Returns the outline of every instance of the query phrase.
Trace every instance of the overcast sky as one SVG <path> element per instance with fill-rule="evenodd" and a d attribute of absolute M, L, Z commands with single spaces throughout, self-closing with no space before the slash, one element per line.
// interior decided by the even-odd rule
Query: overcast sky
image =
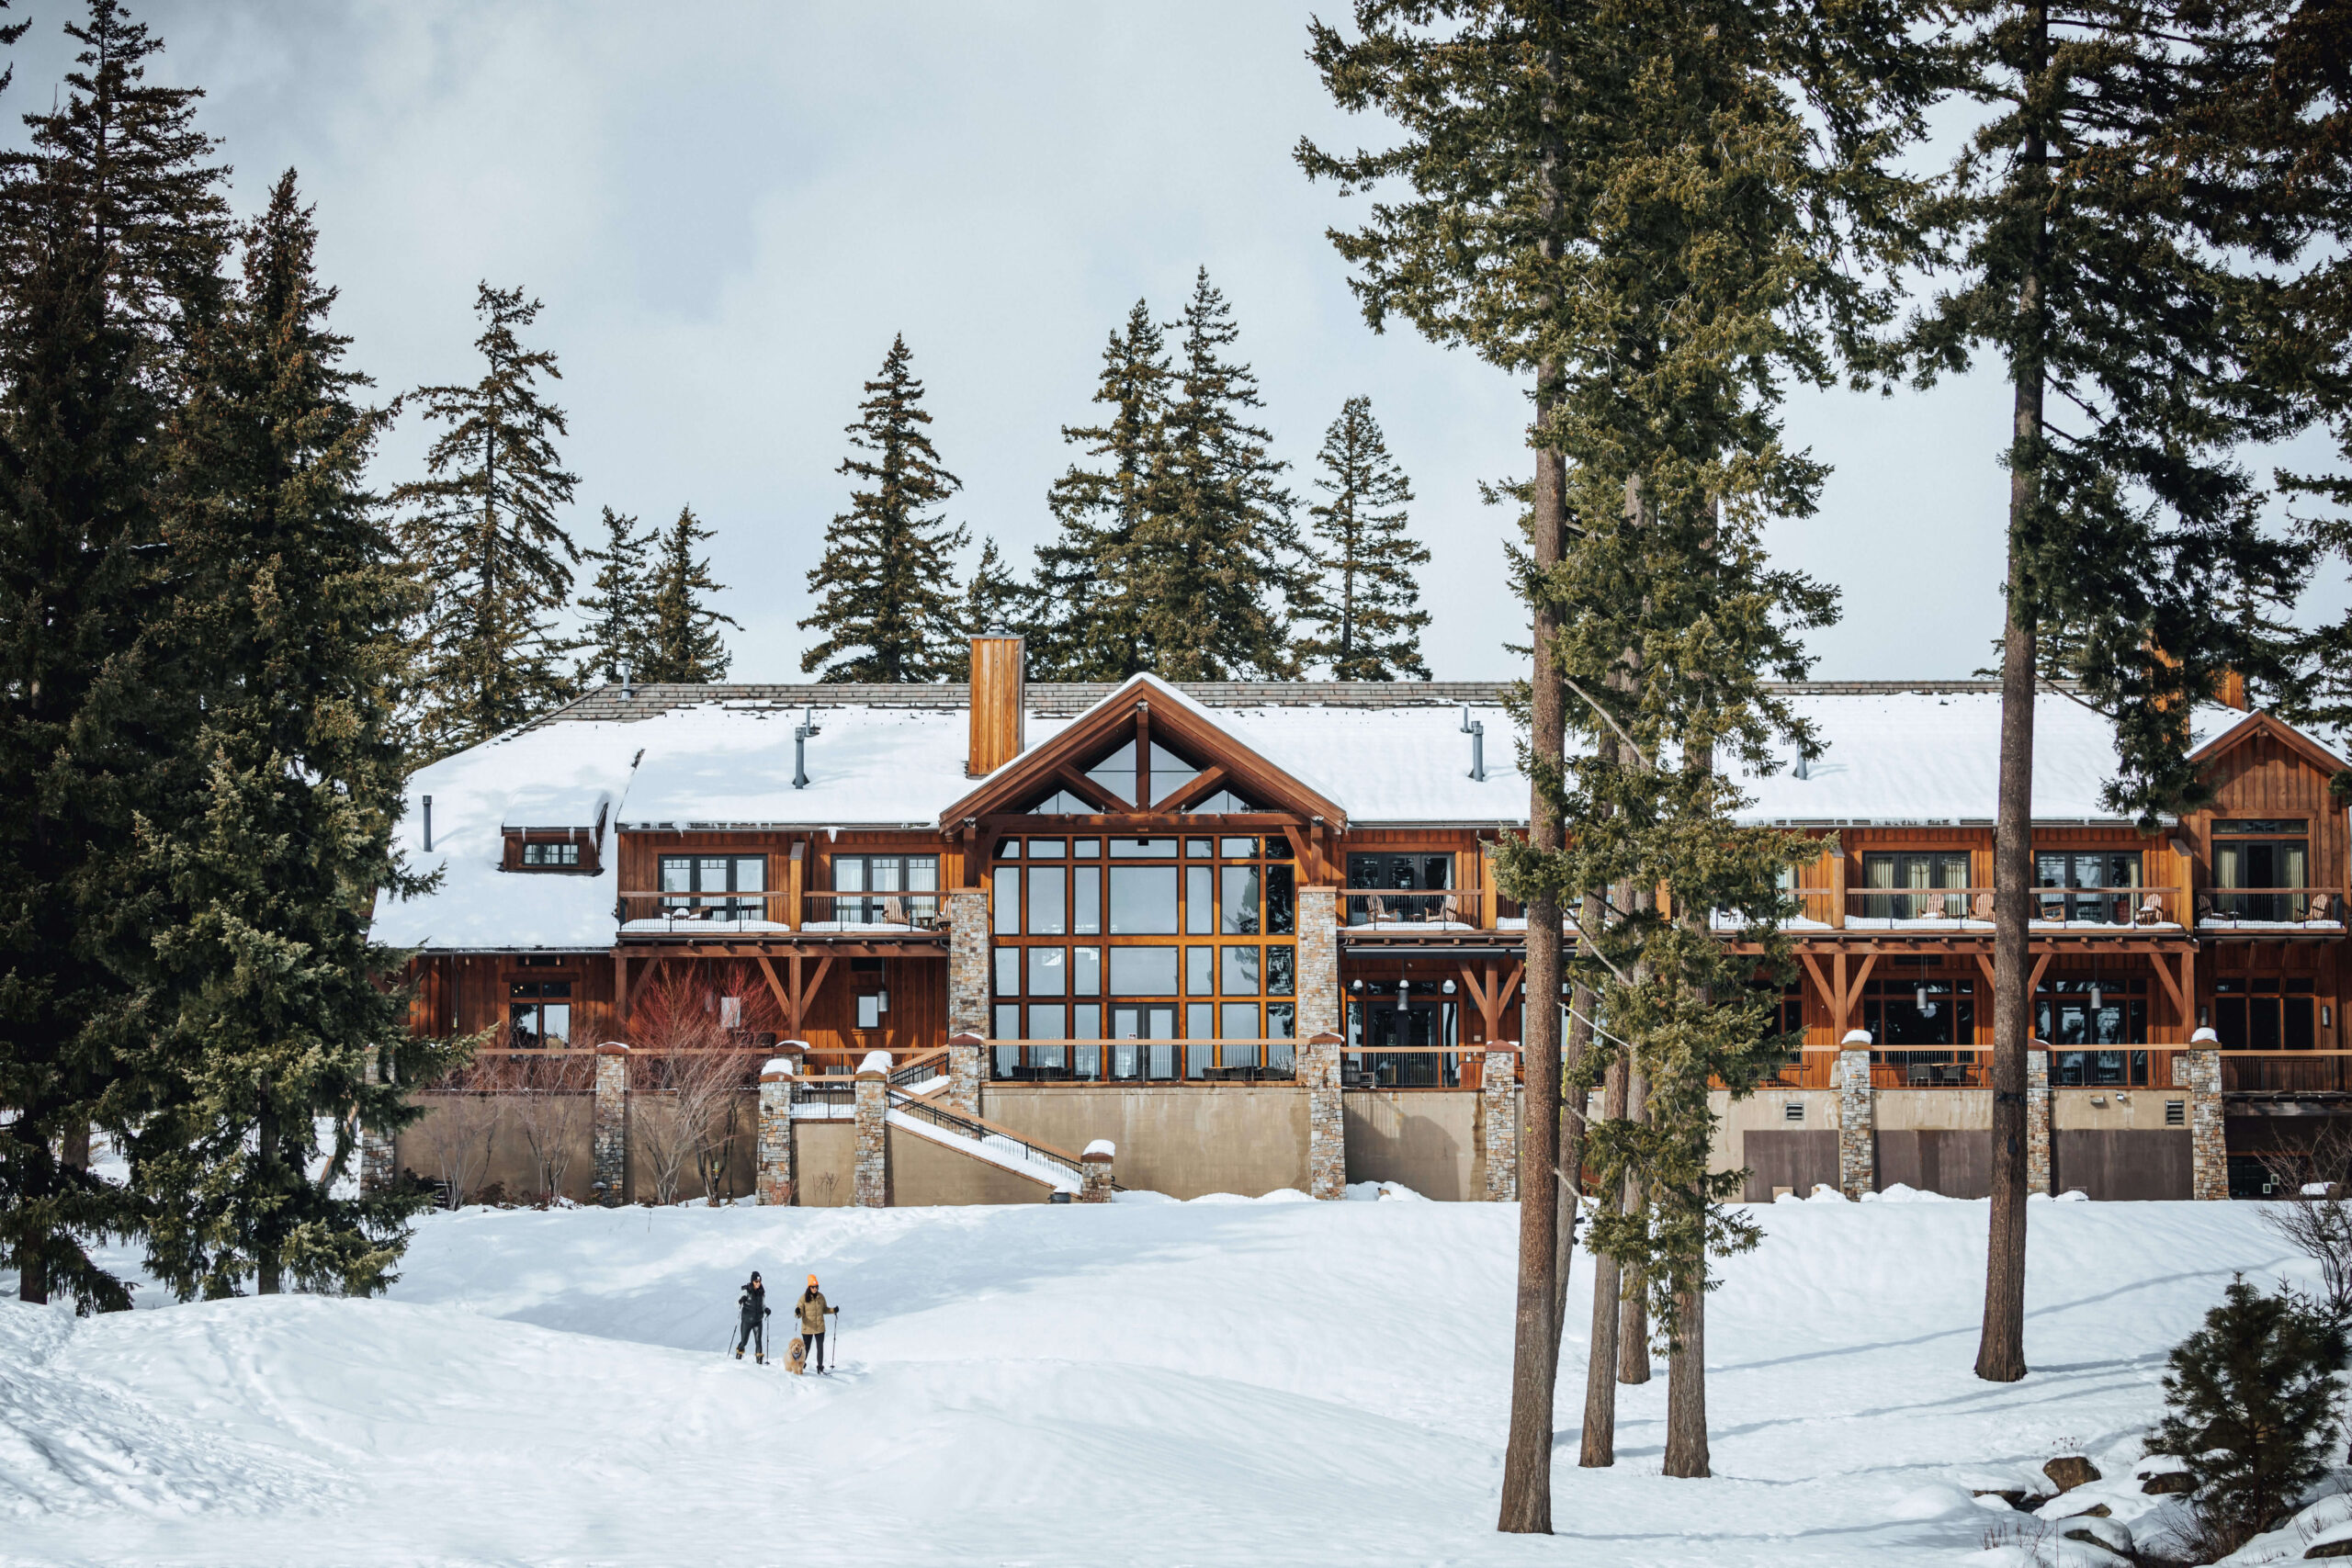
<path fill-rule="evenodd" d="M 318 210 L 321 273 L 343 292 L 336 320 L 383 392 L 474 377 L 475 282 L 524 286 L 545 303 L 534 341 L 560 355 L 577 541 L 591 544 L 601 505 L 666 522 L 686 502 L 717 532 L 711 554 L 736 633 L 734 679 L 798 680 L 807 574 L 846 494 L 842 429 L 896 332 L 927 383 L 940 455 L 966 484 L 951 513 L 1021 561 L 1052 530 L 1045 491 L 1072 458 L 1059 427 L 1086 421 L 1104 337 L 1139 296 L 1171 318 L 1202 265 L 1229 298 L 1296 488 L 1344 399 L 1366 393 L 1418 494 L 1411 526 L 1434 552 L 1423 580 L 1429 662 L 1440 679 L 1507 678 L 1517 608 L 1501 588 L 1503 513 L 1480 504 L 1476 481 L 1523 474 L 1524 389 L 1466 355 L 1365 327 L 1325 231 L 1363 210 L 1304 179 L 1291 154 L 1302 133 L 1330 144 L 1385 140 L 1385 128 L 1337 114 L 1304 57 L 1306 6 L 1277 0 L 1103 5 L 626 5 L 130 0 L 168 47 L 157 76 L 206 88 L 201 124 L 223 140 L 241 215 L 289 164 Z M 1984 664 L 1997 625 L 2007 388 L 1984 372 L 1928 393 L 1793 395 L 1789 434 L 1834 467 L 1818 516 L 1774 528 L 1778 557 L 1845 590 L 1844 622 L 1813 639 L 1824 677 L 1959 677 Z M 65 62 L 66 0 L 16 0 L 36 27 L 17 51 L 17 101 L 46 100 Z M 412 418 L 382 450 L 385 484 L 415 473 L 425 434 Z"/>

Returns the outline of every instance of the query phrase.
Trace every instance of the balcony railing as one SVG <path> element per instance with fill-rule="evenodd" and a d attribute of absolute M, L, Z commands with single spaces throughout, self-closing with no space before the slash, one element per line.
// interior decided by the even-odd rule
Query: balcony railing
<path fill-rule="evenodd" d="M 2196 902 L 2199 926 L 2226 928 L 2243 925 L 2296 925 L 2341 926 L 2345 919 L 2346 896 L 2341 890 L 2314 888 L 2256 889 L 2211 889 L 2199 894 Z"/>
<path fill-rule="evenodd" d="M 2347 1068 L 2347 1057 L 2342 1054 L 2297 1053 L 2256 1055 L 2226 1053 L 2222 1055 L 2222 1087 L 2225 1092 L 2256 1093 L 2352 1093 L 2352 1068 Z"/>
<path fill-rule="evenodd" d="M 619 914 L 624 932 L 686 935 L 799 930 L 819 932 L 902 933 L 931 931 L 939 926 L 943 896 L 937 892 L 810 891 L 800 895 L 799 920 L 794 921 L 794 896 L 785 891 L 722 893 L 625 892 L 619 895 Z"/>
<path fill-rule="evenodd" d="M 1351 928 L 1392 929 L 1449 929 L 1469 931 L 1480 929 L 1484 919 L 1483 895 L 1476 889 L 1408 891 L 1349 890 L 1344 894 L 1346 924 Z"/>
<path fill-rule="evenodd" d="M 1995 891 L 1988 887 L 1921 888 L 1793 889 L 1803 926 L 1875 930 L 1923 925 L 1959 928 L 1992 926 Z M 2171 887 L 2134 886 L 2099 889 L 2040 887 L 2031 890 L 2030 919 L 2036 925 L 2132 928 L 2181 926 L 2182 890 Z"/>

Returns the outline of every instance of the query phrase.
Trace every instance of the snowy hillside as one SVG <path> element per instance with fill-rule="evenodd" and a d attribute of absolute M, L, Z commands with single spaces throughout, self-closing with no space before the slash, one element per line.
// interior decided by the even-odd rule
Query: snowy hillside
<path fill-rule="evenodd" d="M 1972 1378 L 1986 1207 L 1962 1203 L 1775 1204 L 1761 1250 L 1733 1261 L 1710 1318 L 1714 1480 L 1659 1476 L 1665 1378 L 1625 1392 L 1617 1469 L 1574 1469 L 1588 1278 L 1580 1265 L 1562 1401 L 1555 1540 L 1493 1534 L 1507 1373 L 1512 1208 L 1482 1204 L 1209 1201 L 1093 1208 L 468 1213 L 427 1221 L 390 1301 L 250 1300 L 86 1319 L 8 1303 L 0 1313 L 0 1563 L 1973 1563 L 1992 1514 L 1963 1489 L 1988 1471 L 2130 1443 L 2156 1409 L 2159 1362 L 2237 1270 L 2301 1275 L 2247 1204 L 2034 1204 L 2028 1381 L 1999 1388 Z M 776 1321 L 809 1270 L 842 1311 L 842 1376 L 802 1379 L 721 1358 L 737 1283 L 755 1266 L 770 1280 Z"/>

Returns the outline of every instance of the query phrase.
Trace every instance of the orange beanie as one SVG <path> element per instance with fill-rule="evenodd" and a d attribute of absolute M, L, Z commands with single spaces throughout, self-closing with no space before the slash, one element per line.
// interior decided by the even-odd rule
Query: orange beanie
<path fill-rule="evenodd" d="M 818 1277 L 813 1273 L 808 1276 L 808 1288 L 813 1289 L 817 1288 L 819 1284 Z"/>

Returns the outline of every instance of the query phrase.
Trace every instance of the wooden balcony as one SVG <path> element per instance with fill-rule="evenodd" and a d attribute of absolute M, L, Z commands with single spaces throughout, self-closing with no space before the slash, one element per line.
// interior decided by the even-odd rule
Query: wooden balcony
<path fill-rule="evenodd" d="M 622 944 L 687 945 L 698 948 L 774 952 L 791 948 L 861 954 L 866 950 L 892 952 L 944 948 L 941 893 L 780 891 L 731 893 L 625 892 L 618 896 L 618 938 Z"/>
<path fill-rule="evenodd" d="M 2323 888 L 2245 889 L 2209 888 L 2198 894 L 2195 900 L 2196 930 L 2200 937 L 2299 938 L 2340 938 L 2346 931 L 2346 894 L 2342 890 Z"/>
<path fill-rule="evenodd" d="M 1883 932 L 1979 932 L 1991 935 L 1995 891 L 1992 887 L 1944 888 L 1800 888 L 1793 891 L 1800 911 L 1788 929 L 1807 937 L 1832 931 Z M 2037 933 L 2101 936 L 2134 932 L 2184 932 L 2184 889 L 2166 886 L 2100 888 L 2035 888 L 2030 921 Z"/>

